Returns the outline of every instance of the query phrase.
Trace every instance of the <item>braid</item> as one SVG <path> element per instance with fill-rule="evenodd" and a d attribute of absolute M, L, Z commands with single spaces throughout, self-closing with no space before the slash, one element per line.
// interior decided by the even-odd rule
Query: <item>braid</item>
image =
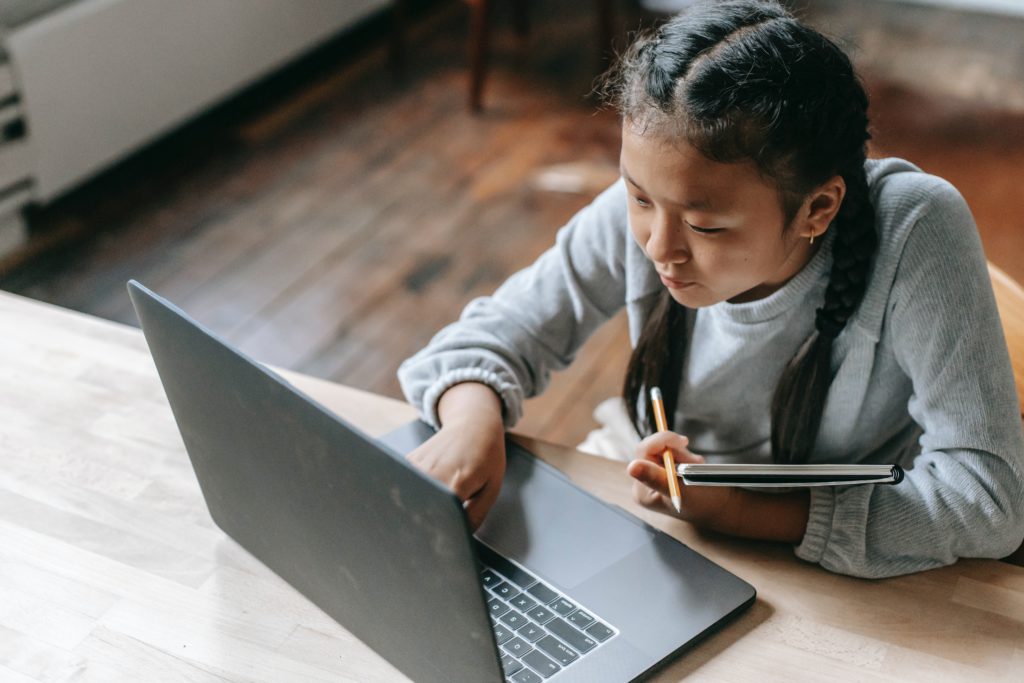
<path fill-rule="evenodd" d="M 841 332 L 864 296 L 869 269 L 877 246 L 874 215 L 862 160 L 856 170 L 843 175 L 848 190 L 834 222 L 833 261 L 823 306 L 816 311 L 815 330 L 803 344 L 785 369 L 776 388 L 772 404 L 772 427 L 771 440 L 773 457 L 777 462 L 790 463 L 806 462 L 809 458 L 817 436 L 831 379 L 831 354 L 833 341 Z"/>
<path fill-rule="evenodd" d="M 643 399 L 651 387 L 658 386 L 662 391 L 668 428 L 672 430 L 681 387 L 683 361 L 685 357 L 687 309 L 674 301 L 668 291 L 660 292 L 641 333 L 628 366 L 622 394 L 632 424 L 640 435 L 654 434 L 658 429 L 652 411 L 645 410 L 642 417 L 638 410 L 640 405 L 646 405 Z M 666 349 L 670 339 L 673 346 Z"/>
<path fill-rule="evenodd" d="M 825 336 L 836 337 L 860 303 L 865 291 L 871 260 L 877 246 L 874 215 L 868 194 L 867 182 L 862 160 L 856 170 L 843 175 L 847 188 L 847 193 L 836 219 L 838 231 L 833 244 L 833 263 L 823 306 L 817 313 L 816 327 Z"/>

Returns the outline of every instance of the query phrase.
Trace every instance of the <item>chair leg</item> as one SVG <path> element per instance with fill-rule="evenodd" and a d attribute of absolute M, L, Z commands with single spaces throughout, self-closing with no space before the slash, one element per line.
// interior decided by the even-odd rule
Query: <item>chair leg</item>
<path fill-rule="evenodd" d="M 597 35 L 598 33 L 599 64 L 603 70 L 611 60 L 614 51 L 612 42 L 613 38 L 613 9 L 612 0 L 595 0 L 598 19 Z"/>
<path fill-rule="evenodd" d="M 482 95 L 484 83 L 489 36 L 489 16 L 490 0 L 466 0 L 470 6 L 470 34 L 469 49 L 470 73 L 469 106 L 472 111 L 479 112 L 482 108 Z"/>
<path fill-rule="evenodd" d="M 406 63 L 406 40 L 408 9 L 408 0 L 392 0 L 391 7 L 391 35 L 389 60 L 394 78 L 400 78 L 405 75 Z"/>
<path fill-rule="evenodd" d="M 514 25 L 517 35 L 521 38 L 526 38 L 529 32 L 528 0 L 514 0 Z"/>

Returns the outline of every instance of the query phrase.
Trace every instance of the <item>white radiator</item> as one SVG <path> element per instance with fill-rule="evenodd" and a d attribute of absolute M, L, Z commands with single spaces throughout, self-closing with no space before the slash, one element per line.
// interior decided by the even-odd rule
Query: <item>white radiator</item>
<path fill-rule="evenodd" d="M 320 44 L 373 11 L 388 5 L 388 0 L 102 0 L 79 0 L 5 34 L 2 39 L 9 61 L 0 68 L 0 212 L 28 201 L 45 203 L 275 69 Z M 3 130 L 16 136 L 2 138 Z"/>

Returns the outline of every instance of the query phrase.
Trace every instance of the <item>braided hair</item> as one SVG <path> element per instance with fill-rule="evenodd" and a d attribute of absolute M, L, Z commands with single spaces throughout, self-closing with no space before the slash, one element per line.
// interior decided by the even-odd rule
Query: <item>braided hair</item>
<path fill-rule="evenodd" d="M 833 221 L 832 266 L 823 302 L 816 312 L 815 328 L 786 366 L 775 389 L 771 410 L 773 459 L 779 462 L 807 462 L 814 446 L 831 378 L 831 348 L 862 300 L 878 242 L 864 165 L 868 139 L 868 98 L 848 58 L 834 42 L 801 23 L 774 0 L 729 0 L 693 7 L 635 41 L 605 78 L 604 93 L 627 122 L 645 132 L 681 137 L 707 157 L 721 163 L 753 162 L 761 174 L 775 183 L 788 227 L 808 193 L 836 175 L 843 177 L 847 192 Z M 682 383 L 685 332 L 689 311 L 663 290 L 656 296 L 629 363 L 622 391 L 631 420 L 641 434 L 656 431 L 652 415 L 638 413 L 647 387 L 662 386 L 667 416 L 674 418 Z"/>

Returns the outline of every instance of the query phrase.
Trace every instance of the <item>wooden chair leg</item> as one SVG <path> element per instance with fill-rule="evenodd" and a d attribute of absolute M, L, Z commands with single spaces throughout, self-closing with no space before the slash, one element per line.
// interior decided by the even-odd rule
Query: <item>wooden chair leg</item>
<path fill-rule="evenodd" d="M 470 6 L 470 31 L 469 50 L 470 72 L 469 106 L 472 111 L 479 112 L 482 108 L 482 95 L 485 77 L 487 54 L 489 39 L 489 20 L 490 0 L 466 0 Z"/>
<path fill-rule="evenodd" d="M 614 51 L 612 42 L 613 38 L 613 11 L 612 0 L 595 0 L 598 26 L 597 27 L 599 56 L 598 54 L 598 63 L 602 69 L 610 63 Z"/>
<path fill-rule="evenodd" d="M 406 67 L 406 39 L 408 8 L 408 0 L 392 0 L 391 7 L 391 22 L 390 63 L 393 75 L 397 78 L 404 76 Z"/>
<path fill-rule="evenodd" d="M 521 38 L 526 38 L 529 32 L 528 0 L 514 0 L 514 25 L 517 35 Z"/>

